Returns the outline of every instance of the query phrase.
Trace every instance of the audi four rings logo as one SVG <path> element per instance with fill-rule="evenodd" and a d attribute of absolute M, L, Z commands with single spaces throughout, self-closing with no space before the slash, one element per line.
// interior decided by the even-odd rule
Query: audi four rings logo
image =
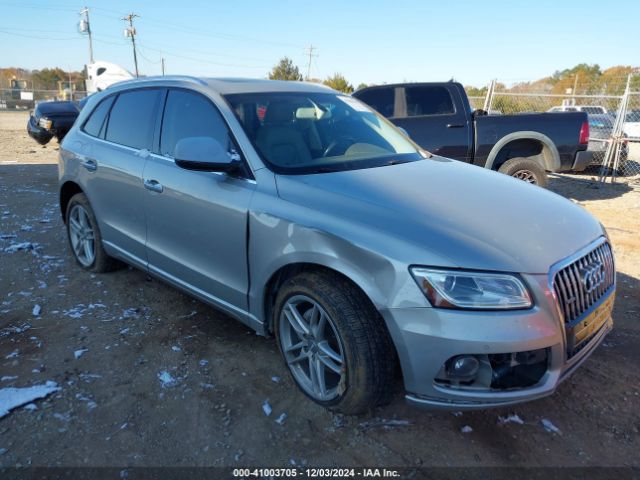
<path fill-rule="evenodd" d="M 601 285 L 605 280 L 605 269 L 603 263 L 600 261 L 595 261 L 586 267 L 580 268 L 581 280 L 583 285 L 587 293 L 591 293 Z"/>

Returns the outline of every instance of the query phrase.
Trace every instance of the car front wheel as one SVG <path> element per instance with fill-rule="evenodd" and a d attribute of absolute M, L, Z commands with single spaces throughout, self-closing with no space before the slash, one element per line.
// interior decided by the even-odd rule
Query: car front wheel
<path fill-rule="evenodd" d="M 390 338 L 383 321 L 376 309 L 361 291 L 345 278 L 328 272 L 306 272 L 298 275 L 286 282 L 278 293 L 274 313 L 274 324 L 278 345 L 294 381 L 303 392 L 315 402 L 336 412 L 348 414 L 358 414 L 389 400 L 393 391 L 393 377 L 395 369 L 395 354 Z"/>

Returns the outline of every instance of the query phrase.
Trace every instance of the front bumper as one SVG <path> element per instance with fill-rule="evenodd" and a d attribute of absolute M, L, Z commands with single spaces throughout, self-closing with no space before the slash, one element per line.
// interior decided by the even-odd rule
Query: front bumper
<path fill-rule="evenodd" d="M 53 137 L 55 133 L 50 130 L 45 129 L 39 125 L 36 121 L 34 116 L 30 116 L 27 125 L 27 131 L 30 137 L 34 140 L 41 145 L 46 145 Z"/>
<path fill-rule="evenodd" d="M 433 409 L 446 409 L 467 410 L 504 406 L 528 401 L 551 395 L 562 380 L 574 371 L 598 346 L 613 326 L 610 317 L 579 354 L 567 360 L 564 324 L 557 309 L 555 297 L 548 289 L 548 277 L 544 275 L 524 275 L 536 301 L 535 306 L 528 310 L 499 312 L 451 310 L 432 308 L 412 308 L 390 309 L 381 312 L 386 322 L 397 349 L 403 373 L 407 401 L 412 404 Z M 444 362 L 457 355 L 486 355 L 528 351 L 544 349 L 548 352 L 547 369 L 538 382 L 531 387 L 502 389 L 480 388 L 461 388 L 443 385 L 435 381 Z"/>

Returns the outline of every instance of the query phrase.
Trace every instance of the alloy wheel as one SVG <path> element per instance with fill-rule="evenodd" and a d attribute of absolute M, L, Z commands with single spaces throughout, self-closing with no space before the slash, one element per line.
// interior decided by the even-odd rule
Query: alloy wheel
<path fill-rule="evenodd" d="M 96 255 L 95 248 L 95 233 L 91 224 L 87 211 L 81 205 L 77 204 L 71 208 L 69 215 L 69 233 L 70 241 L 74 254 L 77 259 L 83 266 L 87 267 L 93 264 Z"/>
<path fill-rule="evenodd" d="M 298 384 L 308 395 L 317 400 L 325 402 L 333 400 L 343 393 L 346 374 L 346 368 L 342 344 L 333 321 L 324 309 L 316 301 L 305 295 L 295 295 L 288 299 L 281 311 L 279 319 L 279 334 L 281 346 L 286 362 Z"/>

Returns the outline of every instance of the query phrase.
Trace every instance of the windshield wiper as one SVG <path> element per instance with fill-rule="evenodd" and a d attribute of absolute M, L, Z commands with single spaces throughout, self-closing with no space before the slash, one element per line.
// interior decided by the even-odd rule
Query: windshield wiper
<path fill-rule="evenodd" d="M 340 169 L 326 167 L 322 167 L 311 171 L 310 173 L 314 174 L 321 173 L 330 173 L 342 170 Z"/>

